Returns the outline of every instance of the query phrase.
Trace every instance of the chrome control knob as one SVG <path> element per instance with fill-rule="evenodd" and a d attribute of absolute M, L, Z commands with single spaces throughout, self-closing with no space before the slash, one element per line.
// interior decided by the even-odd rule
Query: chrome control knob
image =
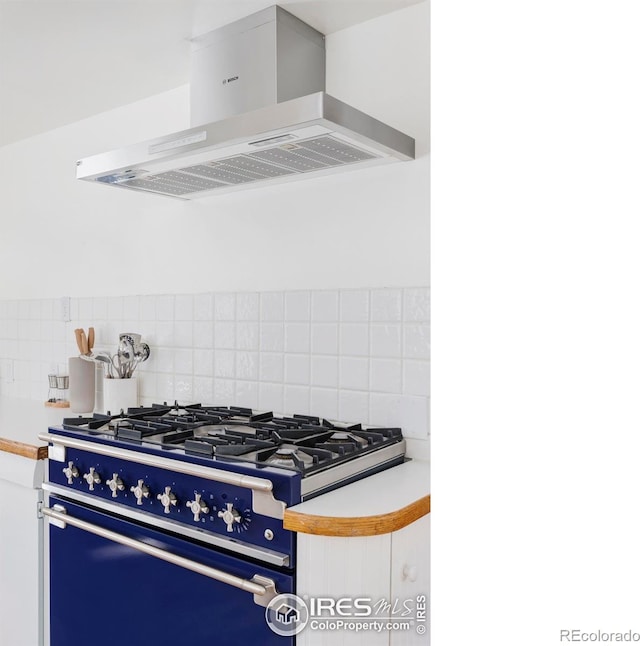
<path fill-rule="evenodd" d="M 157 501 L 158 499 L 163 506 L 165 515 L 170 513 L 171 506 L 177 506 L 177 499 L 174 493 L 171 492 L 171 487 L 167 486 L 163 493 L 157 495 Z"/>
<path fill-rule="evenodd" d="M 206 514 L 209 512 L 209 508 L 205 501 L 202 498 L 201 494 L 195 492 L 195 500 L 186 502 L 186 504 L 193 514 L 195 522 L 200 520 L 200 514 Z"/>
<path fill-rule="evenodd" d="M 143 498 L 149 498 L 149 490 L 142 479 L 139 479 L 136 486 L 130 487 L 130 490 L 134 495 L 136 499 L 136 505 L 143 505 Z"/>
<path fill-rule="evenodd" d="M 117 491 L 122 491 L 125 489 L 125 485 L 117 473 L 113 473 L 112 478 L 106 481 L 107 486 L 108 486 L 112 493 L 112 497 L 117 498 Z"/>
<path fill-rule="evenodd" d="M 84 474 L 83 477 L 87 482 L 89 486 L 89 490 L 94 491 L 94 484 L 99 484 L 102 482 L 100 476 L 96 471 L 94 467 L 90 467 L 89 473 Z"/>
<path fill-rule="evenodd" d="M 222 518 L 223 522 L 227 525 L 227 532 L 233 532 L 234 527 L 234 523 L 241 523 L 241 516 L 239 512 L 233 507 L 232 503 L 226 503 L 226 509 L 222 510 L 218 512 L 218 517 Z"/>
<path fill-rule="evenodd" d="M 62 469 L 63 473 L 67 478 L 68 484 L 73 484 L 73 478 L 78 478 L 80 474 L 77 468 L 72 461 L 68 461 L 68 466 Z"/>

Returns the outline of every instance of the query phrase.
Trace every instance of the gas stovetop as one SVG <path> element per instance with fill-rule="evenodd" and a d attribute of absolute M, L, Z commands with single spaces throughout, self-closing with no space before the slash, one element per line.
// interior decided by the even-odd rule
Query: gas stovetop
<path fill-rule="evenodd" d="M 50 443 L 47 477 L 43 487 L 47 493 L 156 527 L 279 566 L 291 567 L 295 561 L 294 534 L 283 526 L 285 508 L 404 462 L 405 442 L 400 429 L 339 423 L 308 415 L 287 416 L 230 406 L 162 404 L 133 408 L 116 416 L 99 414 L 64 419 L 61 427 L 53 427 L 40 438 Z"/>
<path fill-rule="evenodd" d="M 97 414 L 92 417 L 67 418 L 63 422 L 63 429 L 83 432 L 88 435 L 139 446 L 147 445 L 174 455 L 179 454 L 213 459 L 217 462 L 240 462 L 262 467 L 268 466 L 291 470 L 305 477 L 345 463 L 392 445 L 404 444 L 400 428 L 367 427 L 360 424 L 342 424 L 307 415 L 277 416 L 270 412 L 255 412 L 248 408 L 217 406 L 205 406 L 200 404 L 180 405 L 176 402 L 173 406 L 165 404 L 154 404 L 150 407 L 131 408 L 125 413 L 115 416 Z"/>

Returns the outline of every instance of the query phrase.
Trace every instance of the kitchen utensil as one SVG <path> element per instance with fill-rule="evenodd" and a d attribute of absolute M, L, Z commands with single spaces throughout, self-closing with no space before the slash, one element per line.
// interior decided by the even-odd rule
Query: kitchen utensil
<path fill-rule="evenodd" d="M 147 360 L 150 354 L 150 349 L 147 343 L 142 343 L 136 351 L 134 357 L 134 361 L 131 367 L 130 371 L 130 375 L 133 375 L 133 373 L 139 364 L 140 363 Z"/>
<path fill-rule="evenodd" d="M 81 355 L 90 355 L 94 343 L 95 337 L 95 333 L 94 328 L 90 327 L 89 329 L 88 336 L 83 329 L 79 328 L 74 330 L 77 345 Z"/>
<path fill-rule="evenodd" d="M 88 340 L 85 332 L 82 328 L 80 331 L 80 336 L 81 340 L 82 350 L 81 354 L 86 355 L 90 354 L 89 353 Z"/>
<path fill-rule="evenodd" d="M 140 345 L 141 341 L 141 334 L 135 333 L 122 333 L 118 336 L 121 341 L 124 337 L 129 340 L 134 348 Z"/>
<path fill-rule="evenodd" d="M 81 329 L 75 329 L 74 332 L 78 349 L 81 355 L 82 353 L 83 355 L 83 350 L 82 339 L 81 335 L 82 331 Z"/>
<path fill-rule="evenodd" d="M 149 358 L 150 354 L 150 348 L 148 344 L 146 343 L 141 343 L 139 352 L 141 357 L 141 361 L 145 361 Z"/>
<path fill-rule="evenodd" d="M 130 361 L 127 354 L 125 357 L 125 353 L 119 350 L 117 353 L 112 356 L 112 361 L 115 369 L 117 373 L 118 378 L 123 379 L 129 378 Z"/>
<path fill-rule="evenodd" d="M 122 374 L 123 378 L 131 378 L 134 369 L 135 357 L 136 352 L 134 347 L 133 340 L 129 335 L 121 335 L 118 353 L 122 367 Z"/>
<path fill-rule="evenodd" d="M 112 359 L 111 355 L 107 352 L 102 351 L 95 354 L 91 353 L 90 355 L 81 355 L 81 358 L 86 361 L 98 363 L 104 366 L 107 372 L 107 378 L 113 378 L 114 376 L 115 366 Z"/>

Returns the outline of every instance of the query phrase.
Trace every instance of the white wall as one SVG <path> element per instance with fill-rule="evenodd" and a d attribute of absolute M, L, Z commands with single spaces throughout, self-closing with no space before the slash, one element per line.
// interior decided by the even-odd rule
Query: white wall
<path fill-rule="evenodd" d="M 428 91 L 429 43 L 428 4 L 422 3 L 327 36 L 327 91 L 416 138 L 418 160 L 189 202 L 97 186 L 74 180 L 77 158 L 188 127 L 188 92 L 185 86 L 0 149 L 0 276 L 0 298 L 43 298 L 222 291 L 313 289 L 429 285 L 429 120 Z"/>
<path fill-rule="evenodd" d="M 172 400 L 241 405 L 287 413 L 297 412 L 380 425 L 400 425 L 412 442 L 411 455 L 425 454 L 429 432 L 429 43 L 428 4 L 422 3 L 327 36 L 327 91 L 416 138 L 417 160 L 190 202 L 93 185 L 75 180 L 76 159 L 189 127 L 189 95 L 187 85 L 0 149 L 0 394 L 43 401 L 47 394 L 47 372 L 66 372 L 66 359 L 76 353 L 73 328 L 94 325 L 98 344 L 113 351 L 119 331 L 141 332 L 152 348 L 152 359 L 141 368 L 141 402 Z M 71 296 L 71 320 L 64 323 L 59 312 L 60 296 Z"/>

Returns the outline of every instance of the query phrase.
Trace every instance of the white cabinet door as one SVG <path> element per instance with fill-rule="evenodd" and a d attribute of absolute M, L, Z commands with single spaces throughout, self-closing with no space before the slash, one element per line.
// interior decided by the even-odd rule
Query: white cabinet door
<path fill-rule="evenodd" d="M 364 597 L 373 600 L 376 619 L 401 624 L 409 624 L 408 628 L 386 629 L 379 632 L 343 630 L 336 631 L 314 630 L 309 626 L 297 636 L 298 646 L 429 646 L 430 642 L 430 514 L 399 531 L 379 536 L 351 538 L 325 537 L 298 533 L 298 561 L 297 594 L 307 601 L 312 597 L 327 597 L 332 599 Z M 387 602 L 387 612 L 383 612 L 377 601 Z M 352 621 L 358 617 L 347 617 Z"/>
<path fill-rule="evenodd" d="M 298 561 L 297 592 L 298 596 L 310 598 L 327 597 L 337 600 L 341 598 L 354 598 L 388 599 L 390 594 L 389 569 L 391 554 L 391 535 L 345 538 L 316 536 L 299 533 L 298 538 Z M 297 637 L 297 646 L 389 646 L 389 635 L 388 631 L 376 632 L 365 630 L 358 632 L 349 629 L 333 630 L 315 630 L 308 626 Z M 356 616 L 343 617 L 348 622 L 359 620 Z M 324 617 L 328 620 L 340 620 L 340 616 Z"/>
<path fill-rule="evenodd" d="M 40 596 L 40 548 L 42 524 L 37 517 L 37 505 L 42 491 L 26 487 L 0 479 L 0 646 L 36 646 L 41 643 L 40 630 L 41 601 Z"/>
<path fill-rule="evenodd" d="M 406 527 L 391 534 L 392 557 L 391 562 L 391 598 L 399 601 L 400 608 L 406 602 L 406 607 L 412 607 L 413 624 L 410 630 L 391 631 L 390 646 L 428 646 L 430 642 L 430 539 L 430 513 Z M 402 617 L 398 616 L 398 621 L 402 621 Z"/>

